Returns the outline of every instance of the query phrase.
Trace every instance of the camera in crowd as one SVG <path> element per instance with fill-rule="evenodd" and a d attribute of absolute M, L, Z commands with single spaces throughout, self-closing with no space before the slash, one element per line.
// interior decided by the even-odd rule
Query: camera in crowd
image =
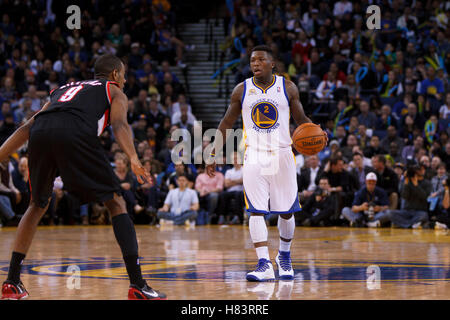
<path fill-rule="evenodd" d="M 365 210 L 365 214 L 367 215 L 369 221 L 372 221 L 374 217 L 375 211 L 374 211 L 376 204 L 373 202 L 369 202 L 368 206 L 369 206 L 368 210 L 366 212 Z"/>
<path fill-rule="evenodd" d="M 320 189 L 322 188 L 317 188 L 315 192 L 315 195 L 323 197 L 326 197 L 330 195 L 328 194 L 330 194 L 328 190 Z"/>

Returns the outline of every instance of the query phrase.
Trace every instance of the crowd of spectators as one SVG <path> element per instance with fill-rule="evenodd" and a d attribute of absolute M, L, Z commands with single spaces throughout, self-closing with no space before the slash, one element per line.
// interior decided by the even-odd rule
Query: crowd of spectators
<path fill-rule="evenodd" d="M 124 90 L 128 98 L 128 121 L 133 131 L 136 145 L 141 161 L 152 174 L 154 183 L 139 185 L 129 167 L 128 161 L 115 141 L 110 130 L 106 130 L 100 138 L 121 185 L 128 211 L 137 223 L 149 221 L 152 212 L 156 212 L 169 188 L 174 181 L 173 173 L 176 167 L 171 162 L 170 151 L 175 143 L 169 139 L 171 132 L 178 128 L 185 128 L 191 131 L 196 120 L 184 88 L 173 71 L 173 67 L 184 68 L 183 55 L 185 51 L 194 49 L 177 38 L 176 15 L 169 0 L 128 1 L 84 1 L 81 5 L 81 29 L 70 30 L 66 25 L 68 1 L 0 1 L 0 144 L 4 142 L 17 128 L 33 116 L 46 103 L 50 91 L 68 82 L 94 78 L 93 67 L 96 57 L 109 52 L 120 57 L 126 66 L 126 84 Z M 0 188 L 0 224 L 16 225 L 24 213 L 30 200 L 30 187 L 28 181 L 27 149 L 25 145 L 8 160 L 0 164 L 1 183 Z M 42 220 L 43 224 L 108 223 L 109 219 L 106 208 L 96 203 L 80 206 L 77 199 L 65 190 L 62 180 L 56 178 L 52 200 L 48 211 Z"/>
<path fill-rule="evenodd" d="M 437 1 L 375 1 L 381 8 L 381 31 L 365 30 L 365 12 L 368 2 L 332 1 L 234 1 L 227 41 L 224 45 L 231 59 L 239 58 L 242 62 L 233 70 L 237 83 L 251 76 L 248 63 L 251 47 L 263 43 L 271 46 L 276 58 L 276 72 L 297 84 L 306 114 L 325 128 L 329 136 L 329 145 L 317 155 L 305 158 L 297 152 L 299 198 L 304 210 L 296 215 L 297 225 L 312 226 L 344 225 L 376 227 L 391 224 L 400 227 L 429 227 L 444 228 L 449 226 L 449 201 L 447 178 L 450 165 L 450 96 L 448 80 L 450 65 L 449 3 Z M 176 16 L 168 0 L 148 1 L 112 1 L 106 8 L 100 3 L 83 10 L 81 30 L 68 30 L 57 6 L 59 2 L 54 1 L 50 11 L 46 4 L 53 2 L 19 2 L 14 5 L 4 0 L 0 6 L 0 143 L 4 142 L 14 130 L 41 108 L 51 90 L 69 81 L 93 78 L 93 61 L 103 53 L 115 53 L 125 62 L 127 83 L 124 90 L 128 97 L 128 121 L 133 131 L 137 152 L 143 164 L 152 174 L 152 183 L 139 185 L 110 130 L 105 130 L 100 139 L 120 181 L 128 211 L 135 223 L 212 224 L 239 224 L 245 220 L 241 160 L 236 152 L 232 165 L 218 165 L 216 177 L 210 178 L 204 171 L 204 166 L 172 162 L 171 155 L 177 142 L 170 139 L 172 132 L 180 127 L 192 133 L 197 122 L 188 94 L 172 69 L 176 66 L 184 68 L 183 51 L 193 49 L 177 37 Z M 17 224 L 29 201 L 26 146 L 1 165 L 0 214 L 3 224 Z M 48 224 L 102 224 L 110 222 L 106 207 L 96 203 L 81 206 L 57 178 L 50 208 L 41 223 Z M 209 141 L 204 141 L 202 146 L 193 150 L 192 158 L 200 157 Z M 277 223 L 269 215 L 267 223 Z"/>
<path fill-rule="evenodd" d="M 340 1 L 234 1 L 230 7 L 231 18 L 227 30 L 229 34 L 226 51 L 230 59 L 240 59 L 240 63 L 234 70 L 236 84 L 252 76 L 249 66 L 250 51 L 255 45 L 264 44 L 271 46 L 275 60 L 275 72 L 297 84 L 306 114 L 328 132 L 329 145 L 317 155 L 305 159 L 297 153 L 299 195 L 304 210 L 297 215 L 297 225 L 343 225 L 376 227 L 389 224 L 400 227 L 443 227 L 442 217 L 448 215 L 448 204 L 444 205 L 445 186 L 450 168 L 450 88 L 449 83 L 450 61 L 450 3 L 439 1 Z M 366 8 L 373 4 L 378 5 L 381 13 L 380 30 L 368 30 L 366 26 Z M 291 132 L 296 128 L 292 123 Z"/>

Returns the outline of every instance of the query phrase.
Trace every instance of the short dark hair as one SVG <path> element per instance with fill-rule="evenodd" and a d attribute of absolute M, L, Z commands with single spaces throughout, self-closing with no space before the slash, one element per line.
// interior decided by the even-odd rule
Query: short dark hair
<path fill-rule="evenodd" d="M 112 54 L 105 54 L 96 59 L 94 67 L 95 78 L 105 78 L 109 76 L 112 71 L 117 70 L 121 70 L 122 66 L 122 62 L 119 58 Z"/>
<path fill-rule="evenodd" d="M 189 180 L 188 176 L 184 173 L 180 173 L 182 174 L 177 175 L 177 179 L 181 178 L 182 177 L 187 178 L 185 179 Z"/>
<path fill-rule="evenodd" d="M 271 48 L 269 46 L 265 45 L 257 45 L 259 46 L 255 46 L 251 51 L 251 53 L 252 53 L 256 51 L 263 51 L 267 52 L 273 59 L 273 52 Z"/>
<path fill-rule="evenodd" d="M 356 153 L 353 153 L 352 157 L 357 156 L 361 156 L 359 157 L 364 158 L 363 154 L 359 152 L 354 152 Z"/>
<path fill-rule="evenodd" d="M 339 156 L 332 156 L 330 159 L 330 165 L 336 165 L 339 161 L 343 161 L 343 158 Z"/>
<path fill-rule="evenodd" d="M 385 166 L 386 162 L 386 159 L 384 155 L 379 154 L 374 156 L 377 160 L 378 161 L 384 164 Z"/>

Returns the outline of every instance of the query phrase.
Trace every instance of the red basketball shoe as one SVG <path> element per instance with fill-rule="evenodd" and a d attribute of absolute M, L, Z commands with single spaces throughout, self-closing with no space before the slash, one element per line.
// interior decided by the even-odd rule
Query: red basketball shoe
<path fill-rule="evenodd" d="M 131 284 L 129 290 L 128 295 L 128 299 L 131 300 L 167 300 L 167 296 L 163 293 L 155 290 L 150 287 L 146 284 L 143 288 L 139 288 L 138 286 Z"/>
<path fill-rule="evenodd" d="M 17 300 L 26 299 L 29 295 L 22 282 L 20 282 L 17 284 L 11 281 L 7 280 L 3 283 L 2 288 L 2 295 L 1 299 L 8 300 Z"/>

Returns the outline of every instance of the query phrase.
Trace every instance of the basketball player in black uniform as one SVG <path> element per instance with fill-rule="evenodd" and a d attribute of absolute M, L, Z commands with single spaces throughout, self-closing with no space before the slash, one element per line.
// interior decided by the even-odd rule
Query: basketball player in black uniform
<path fill-rule="evenodd" d="M 150 176 L 140 163 L 133 144 L 131 131 L 127 122 L 127 97 L 123 92 L 125 68 L 121 60 L 113 55 L 102 55 L 95 63 L 95 79 L 69 83 L 51 92 L 49 102 L 45 104 L 42 110 L 16 131 L 0 148 L 0 158 L 4 159 L 21 146 L 29 137 L 29 178 L 32 196 L 29 207 L 19 224 L 12 254 L 8 276 L 2 287 L 2 299 L 22 299 L 27 297 L 28 293 L 20 280 L 21 265 L 30 246 L 38 224 L 47 209 L 52 192 L 55 176 L 60 175 L 67 190 L 78 197 L 83 204 L 93 201 L 104 202 L 111 214 L 114 234 L 121 249 L 130 281 L 128 299 L 166 299 L 165 294 L 154 290 L 148 286 L 142 276 L 138 256 L 138 246 L 134 226 L 127 213 L 124 200 L 120 194 L 120 184 L 109 163 L 98 137 L 109 123 L 111 124 L 114 135 L 121 148 L 129 158 L 132 170 L 141 184 L 146 180 L 150 183 Z"/>

